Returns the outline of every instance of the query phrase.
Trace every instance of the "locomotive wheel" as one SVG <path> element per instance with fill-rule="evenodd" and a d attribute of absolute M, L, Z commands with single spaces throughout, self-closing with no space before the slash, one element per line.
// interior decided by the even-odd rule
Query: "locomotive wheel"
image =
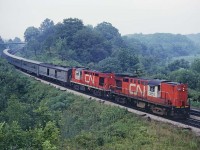
<path fill-rule="evenodd" d="M 93 90 L 93 94 L 98 97 L 101 97 L 102 96 L 101 91 L 97 90 Z"/>
<path fill-rule="evenodd" d="M 79 85 L 74 84 L 73 87 L 75 90 L 79 91 Z"/>
<path fill-rule="evenodd" d="M 116 95 L 115 100 L 115 101 L 121 104 L 126 104 L 127 103 L 126 98 L 121 97 L 117 97 Z"/>
<path fill-rule="evenodd" d="M 155 107 L 157 106 L 151 106 L 151 111 L 156 114 L 161 115 L 162 115 L 162 116 L 167 114 L 167 112 L 165 108 Z"/>

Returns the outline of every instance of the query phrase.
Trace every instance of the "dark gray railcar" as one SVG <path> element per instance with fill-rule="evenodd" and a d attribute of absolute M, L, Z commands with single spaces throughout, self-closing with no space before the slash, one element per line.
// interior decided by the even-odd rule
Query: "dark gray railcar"
<path fill-rule="evenodd" d="M 43 63 L 42 62 L 39 66 L 39 75 L 47 77 L 53 79 L 66 83 L 68 83 L 69 84 L 71 79 L 72 69 L 71 67 L 60 66 L 51 64 Z"/>
<path fill-rule="evenodd" d="M 10 63 L 17 67 L 21 68 L 21 59 L 15 59 L 17 58 L 10 57 L 9 60 Z"/>
<path fill-rule="evenodd" d="M 38 77 L 39 73 L 39 65 L 41 62 L 30 60 L 24 59 L 23 57 L 22 62 L 22 67 L 21 68 L 27 71 L 27 72 L 36 74 Z"/>

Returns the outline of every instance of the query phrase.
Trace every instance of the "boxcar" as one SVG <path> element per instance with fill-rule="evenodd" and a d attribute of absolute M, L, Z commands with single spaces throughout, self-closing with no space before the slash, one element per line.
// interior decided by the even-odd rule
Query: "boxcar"
<path fill-rule="evenodd" d="M 45 63 L 41 63 L 39 66 L 39 75 L 42 76 L 50 78 L 56 80 L 66 83 L 70 83 L 71 76 L 72 72 L 72 68 L 68 67 L 61 66 L 50 64 Z"/>
<path fill-rule="evenodd" d="M 41 62 L 30 60 L 24 59 L 20 60 L 22 61 L 21 64 L 21 68 L 26 71 L 30 73 L 33 73 L 37 75 L 38 77 L 39 73 L 39 65 Z"/>

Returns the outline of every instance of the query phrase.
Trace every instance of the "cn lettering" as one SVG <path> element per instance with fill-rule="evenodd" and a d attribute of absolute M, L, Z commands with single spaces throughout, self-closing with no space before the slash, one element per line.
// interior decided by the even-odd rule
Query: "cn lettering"
<path fill-rule="evenodd" d="M 92 82 L 94 85 L 94 76 L 86 74 L 85 75 L 85 82 L 88 83 Z"/>
<path fill-rule="evenodd" d="M 145 96 L 145 85 L 143 91 L 143 93 L 140 87 L 140 85 L 138 85 L 131 83 L 129 86 L 129 93 L 133 95 L 137 95 L 137 94 L 139 91 L 141 95 Z M 134 91 L 132 91 L 132 87 L 135 88 L 137 89 Z"/>

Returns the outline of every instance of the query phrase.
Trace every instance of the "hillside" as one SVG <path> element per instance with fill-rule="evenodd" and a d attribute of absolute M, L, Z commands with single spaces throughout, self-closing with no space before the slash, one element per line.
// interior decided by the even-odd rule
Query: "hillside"
<path fill-rule="evenodd" d="M 145 45 L 145 48 L 142 49 L 144 50 L 140 52 L 140 54 L 145 55 L 154 55 L 159 56 L 162 58 L 167 59 L 164 57 L 169 57 L 186 56 L 190 55 L 195 54 L 198 52 L 200 52 L 200 47 L 197 46 L 192 39 L 193 36 L 191 35 L 188 39 L 189 35 L 185 36 L 185 35 L 176 34 L 164 33 L 156 33 L 154 34 L 134 34 L 125 36 L 124 39 L 128 45 L 133 47 L 133 41 L 139 41 L 140 43 Z M 193 38 L 193 39 L 197 39 L 195 38 Z"/>
<path fill-rule="evenodd" d="M 189 39 L 193 41 L 196 45 L 200 46 L 200 33 L 196 34 L 190 34 L 186 35 Z"/>
<path fill-rule="evenodd" d="M 54 88 L 31 79 L 18 72 L 4 61 L 0 58 L 0 97 L 1 95 L 0 104 L 0 147 L 3 149 L 44 149 L 48 150 L 63 149 L 141 149 L 168 149 L 197 150 L 200 146 L 200 139 L 195 136 L 188 130 L 180 129 L 170 125 L 160 123 L 160 122 L 149 121 L 130 113 L 123 109 L 104 105 L 100 103 L 86 99 L 85 98 L 68 93 L 62 92 Z"/>

